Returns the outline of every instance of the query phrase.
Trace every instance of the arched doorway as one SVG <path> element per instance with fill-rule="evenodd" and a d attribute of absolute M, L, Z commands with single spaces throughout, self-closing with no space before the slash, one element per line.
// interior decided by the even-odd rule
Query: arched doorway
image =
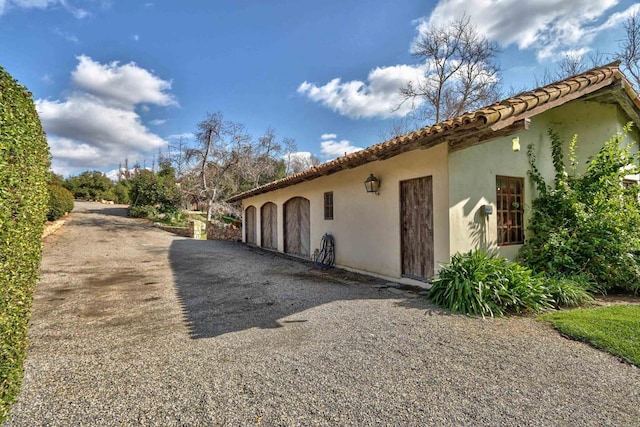
<path fill-rule="evenodd" d="M 256 244 L 256 208 L 253 206 L 249 206 L 245 212 L 245 242 L 248 244 Z"/>
<path fill-rule="evenodd" d="M 287 253 L 300 256 L 309 257 L 310 253 L 310 200 L 300 197 L 295 197 L 284 203 L 284 251 Z"/>
<path fill-rule="evenodd" d="M 266 202 L 261 208 L 261 246 L 270 249 L 277 249 L 277 205 L 271 202 Z"/>

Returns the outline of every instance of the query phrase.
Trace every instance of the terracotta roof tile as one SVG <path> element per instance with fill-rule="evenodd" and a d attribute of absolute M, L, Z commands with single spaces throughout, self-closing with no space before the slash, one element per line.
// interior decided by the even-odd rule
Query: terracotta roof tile
<path fill-rule="evenodd" d="M 391 157 L 416 148 L 424 141 L 444 141 L 448 135 L 457 132 L 473 132 L 498 124 L 503 121 L 526 118 L 527 114 L 531 115 L 539 113 L 533 110 L 573 94 L 577 95 L 602 82 L 627 81 L 619 69 L 619 61 L 612 63 L 527 92 L 522 93 L 486 107 L 459 116 L 371 146 L 363 150 L 343 156 L 301 172 L 236 195 L 227 200 L 232 202 L 270 191 L 338 172 L 345 169 L 359 166 L 374 161 Z M 636 106 L 640 108 L 640 101 L 631 88 L 627 84 L 626 89 Z"/>

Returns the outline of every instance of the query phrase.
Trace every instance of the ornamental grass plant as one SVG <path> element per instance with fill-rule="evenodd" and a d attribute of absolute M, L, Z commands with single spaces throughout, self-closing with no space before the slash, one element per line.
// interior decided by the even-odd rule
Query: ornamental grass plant
<path fill-rule="evenodd" d="M 553 300 L 541 277 L 533 275 L 531 270 L 492 254 L 479 250 L 475 250 L 453 256 L 450 263 L 441 269 L 430 290 L 429 297 L 434 303 L 452 312 L 476 316 L 491 317 L 530 311 L 536 312 L 553 307 Z"/>

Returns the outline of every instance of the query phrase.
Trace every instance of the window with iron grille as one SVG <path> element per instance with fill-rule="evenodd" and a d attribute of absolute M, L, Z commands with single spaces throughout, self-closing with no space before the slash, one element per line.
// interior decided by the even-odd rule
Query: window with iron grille
<path fill-rule="evenodd" d="M 327 220 L 332 220 L 334 219 L 333 214 L 333 192 L 325 192 L 324 195 L 324 219 Z"/>
<path fill-rule="evenodd" d="M 505 245 L 524 244 L 523 210 L 524 206 L 524 178 L 500 176 L 496 176 L 496 208 L 497 228 L 498 234 L 497 241 L 498 245 Z"/>

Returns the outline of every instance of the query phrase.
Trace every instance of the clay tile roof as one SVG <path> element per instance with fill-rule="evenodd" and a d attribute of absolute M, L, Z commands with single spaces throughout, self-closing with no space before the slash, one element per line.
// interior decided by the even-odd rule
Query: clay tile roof
<path fill-rule="evenodd" d="M 286 187 L 375 161 L 385 159 L 419 147 L 432 146 L 443 142 L 451 135 L 470 134 L 484 129 L 498 127 L 541 113 L 545 108 L 552 108 L 618 81 L 626 79 L 619 69 L 620 62 L 616 61 L 610 64 L 592 69 L 557 82 L 514 96 L 493 104 L 415 131 L 371 146 L 363 150 L 349 154 L 311 168 L 307 170 L 244 192 L 231 197 L 226 201 L 233 202 L 277 189 Z M 640 108 L 640 100 L 627 84 L 625 88 L 635 104 Z"/>

